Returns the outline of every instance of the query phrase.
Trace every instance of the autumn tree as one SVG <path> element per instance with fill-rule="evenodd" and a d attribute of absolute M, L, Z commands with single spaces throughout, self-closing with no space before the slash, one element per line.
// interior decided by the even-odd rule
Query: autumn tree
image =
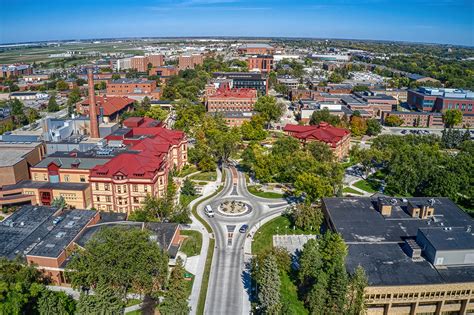
<path fill-rule="evenodd" d="M 458 109 L 447 109 L 443 114 L 443 120 L 447 128 L 451 128 L 462 123 L 463 116 L 462 112 Z"/>

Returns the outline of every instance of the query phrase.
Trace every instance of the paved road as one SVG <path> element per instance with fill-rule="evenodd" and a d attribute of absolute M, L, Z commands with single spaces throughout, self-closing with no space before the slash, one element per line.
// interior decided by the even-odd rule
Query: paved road
<path fill-rule="evenodd" d="M 226 176 L 226 180 L 223 190 L 212 199 L 198 206 L 198 213 L 206 219 L 211 226 L 215 234 L 215 247 L 204 313 L 210 315 L 219 314 L 249 314 L 250 308 L 250 298 L 249 277 L 244 258 L 244 245 L 247 235 L 238 231 L 242 224 L 248 224 L 251 229 L 266 217 L 279 213 L 288 206 L 284 199 L 268 199 L 257 197 L 249 193 L 247 189 L 244 175 L 232 166 L 224 169 Z M 225 216 L 217 212 L 217 206 L 224 200 L 241 200 L 252 206 L 252 211 L 245 215 L 237 217 Z M 216 213 L 214 218 L 207 218 L 202 211 L 209 203 Z"/>

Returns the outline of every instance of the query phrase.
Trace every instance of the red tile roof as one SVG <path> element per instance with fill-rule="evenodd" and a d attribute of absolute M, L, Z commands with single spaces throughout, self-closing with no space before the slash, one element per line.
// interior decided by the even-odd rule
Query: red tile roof
<path fill-rule="evenodd" d="M 99 108 L 103 108 L 103 112 L 104 116 L 109 116 L 121 110 L 134 103 L 134 100 L 127 97 L 110 97 L 96 96 L 96 103 Z M 89 99 L 86 99 L 80 104 L 88 106 L 89 104 Z"/>
<path fill-rule="evenodd" d="M 257 97 L 257 93 L 256 89 L 246 88 L 235 88 L 231 89 L 227 88 L 219 88 L 216 92 L 208 97 L 210 99 L 234 98 L 245 99 L 256 99 Z"/>
<path fill-rule="evenodd" d="M 310 140 L 315 140 L 319 141 L 324 142 L 333 146 L 336 146 L 338 142 L 342 140 L 346 136 L 350 134 L 350 130 L 335 127 L 325 122 L 321 122 L 319 125 L 307 126 L 287 124 L 283 130 L 288 133 L 292 136 L 298 139 L 307 141 Z"/>

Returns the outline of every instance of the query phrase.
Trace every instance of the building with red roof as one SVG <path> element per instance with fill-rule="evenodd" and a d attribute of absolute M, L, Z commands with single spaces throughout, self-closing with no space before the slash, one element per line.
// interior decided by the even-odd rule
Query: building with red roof
<path fill-rule="evenodd" d="M 207 109 L 209 112 L 230 111 L 241 111 L 248 112 L 253 110 L 254 105 L 257 100 L 257 90 L 249 88 L 230 88 L 227 86 L 223 86 L 218 89 L 213 93 L 207 96 Z"/>
<path fill-rule="evenodd" d="M 287 134 L 299 140 L 303 143 L 314 141 L 319 141 L 327 144 L 333 151 L 337 159 L 341 160 L 348 155 L 350 148 L 350 130 L 335 127 L 325 122 L 322 122 L 318 125 L 313 125 L 309 126 L 288 124 L 283 129 Z"/>
<path fill-rule="evenodd" d="M 171 169 L 181 170 L 187 162 L 187 141 L 185 135 L 182 131 L 170 130 L 159 126 L 160 122 L 145 118 L 134 118 L 124 120 L 124 126 L 129 127 L 119 129 L 105 138 L 110 146 L 128 146 L 127 152 L 118 155 L 103 165 L 98 165 L 92 169 L 89 179 L 92 190 L 92 199 L 93 207 L 99 210 L 129 213 L 140 208 L 147 195 L 158 197 L 164 197 L 168 182 L 168 174 Z"/>
<path fill-rule="evenodd" d="M 98 108 L 97 113 L 103 117 L 103 121 L 107 123 L 110 122 L 118 122 L 121 114 L 128 111 L 132 111 L 134 104 L 134 100 L 130 98 L 126 97 L 120 97 L 96 96 L 96 105 Z M 82 115 L 89 115 L 89 98 L 76 105 L 76 111 Z"/>

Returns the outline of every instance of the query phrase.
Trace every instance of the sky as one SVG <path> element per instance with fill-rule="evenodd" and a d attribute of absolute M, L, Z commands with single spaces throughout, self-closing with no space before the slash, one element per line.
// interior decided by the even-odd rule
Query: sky
<path fill-rule="evenodd" d="M 82 0 L 70 1 L 58 0 L 0 0 L 0 43 L 73 39 L 133 37 L 216 36 L 287 37 L 332 38 L 388 40 L 454 44 L 474 46 L 474 0 L 294 0 Z"/>

